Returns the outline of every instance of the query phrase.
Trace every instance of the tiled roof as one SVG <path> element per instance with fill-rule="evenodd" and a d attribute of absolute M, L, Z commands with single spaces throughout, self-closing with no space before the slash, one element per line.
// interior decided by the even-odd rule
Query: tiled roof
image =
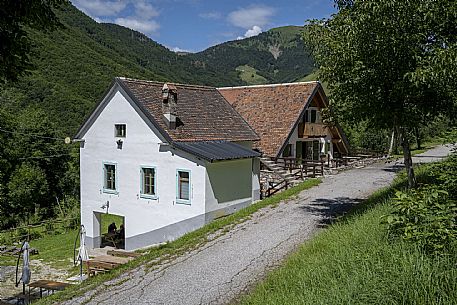
<path fill-rule="evenodd" d="M 238 144 L 230 142 L 224 141 L 204 141 L 202 142 L 173 142 L 173 147 L 187 152 L 211 162 L 216 161 L 238 159 L 259 157 L 260 153 L 244 147 Z"/>
<path fill-rule="evenodd" d="M 313 95 L 320 84 L 316 82 L 297 83 L 272 85 L 248 86 L 240 87 L 218 88 L 219 92 L 223 95 L 255 130 L 262 139 L 254 145 L 267 155 L 272 156 L 276 156 L 289 135 L 308 101 Z"/>
<path fill-rule="evenodd" d="M 119 78 L 118 80 L 128 92 L 128 94 L 133 96 L 136 100 L 151 116 L 157 126 L 165 132 L 172 141 L 183 141 L 187 142 L 194 141 L 258 141 L 259 137 L 247 122 L 234 109 L 219 92 L 216 88 L 210 87 L 197 86 L 177 84 L 173 84 L 176 88 L 178 93 L 177 110 L 177 116 L 180 122 L 176 129 L 170 129 L 164 121 L 162 111 L 162 90 L 164 83 L 123 78 Z"/>

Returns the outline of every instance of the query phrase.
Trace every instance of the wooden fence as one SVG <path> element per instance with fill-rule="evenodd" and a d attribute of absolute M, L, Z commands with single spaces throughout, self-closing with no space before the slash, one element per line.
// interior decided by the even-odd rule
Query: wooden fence
<path fill-rule="evenodd" d="M 324 172 L 324 166 L 326 162 L 322 160 L 313 160 L 297 158 L 289 157 L 282 157 L 280 158 L 273 158 L 271 159 L 294 175 L 297 178 L 303 179 L 309 177 L 323 176 Z"/>

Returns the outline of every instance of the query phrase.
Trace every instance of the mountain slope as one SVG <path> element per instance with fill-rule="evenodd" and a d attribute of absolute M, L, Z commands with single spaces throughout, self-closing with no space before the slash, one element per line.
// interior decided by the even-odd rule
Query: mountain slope
<path fill-rule="evenodd" d="M 241 40 L 227 42 L 210 48 L 197 54 L 189 55 L 203 62 L 208 66 L 217 67 L 218 71 L 223 71 L 227 74 L 237 70 L 246 71 L 246 70 L 255 71 L 251 74 L 252 82 L 246 75 L 242 75 L 241 79 L 249 83 L 255 84 L 259 83 L 259 76 L 264 79 L 266 83 L 270 83 L 289 82 L 294 81 L 312 72 L 313 68 L 313 63 L 301 39 L 301 34 L 302 27 L 291 26 L 272 29 L 257 36 Z"/>
<path fill-rule="evenodd" d="M 27 106 L 37 107 L 46 111 L 52 120 L 58 124 L 63 135 L 72 135 L 103 94 L 115 76 L 123 76 L 155 80 L 218 86 L 233 86 L 254 83 L 264 83 L 292 81 L 310 72 L 310 61 L 299 38 L 300 27 L 288 27 L 271 30 L 256 37 L 222 44 L 196 54 L 178 55 L 140 33 L 114 24 L 99 24 L 70 4 L 56 12 L 62 24 L 57 30 L 46 33 L 34 30 L 29 30 L 34 46 L 31 58 L 35 69 L 17 83 L 0 89 L 0 106 L 5 106 L 12 112 L 16 112 Z"/>

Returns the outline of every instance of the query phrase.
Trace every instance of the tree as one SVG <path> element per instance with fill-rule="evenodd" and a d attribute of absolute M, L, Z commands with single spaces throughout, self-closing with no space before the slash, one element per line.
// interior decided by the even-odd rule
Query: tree
<path fill-rule="evenodd" d="M 37 166 L 27 162 L 24 162 L 14 171 L 8 183 L 10 206 L 11 211 L 16 211 L 12 214 L 16 217 L 21 217 L 20 214 L 25 218 L 34 215 L 42 209 L 48 208 L 46 203 L 47 203 L 48 184 L 46 178 L 46 176 L 43 170 Z"/>
<path fill-rule="evenodd" d="M 408 137 L 408 132 L 418 126 L 424 119 L 431 120 L 439 114 L 448 112 L 454 106 L 455 87 L 449 81 L 455 77 L 457 69 L 457 34 L 457 6 L 454 0 L 387 0 L 383 1 L 373 0 L 335 1 L 339 12 L 327 20 L 312 20 L 304 33 L 306 43 L 312 50 L 313 57 L 320 68 L 320 78 L 328 83 L 331 94 L 331 101 L 337 114 L 346 121 L 353 122 L 367 121 L 371 126 L 381 129 L 395 129 L 401 138 L 409 187 L 415 186 L 415 180 Z"/>
<path fill-rule="evenodd" d="M 0 0 L 0 82 L 10 81 L 14 81 L 31 67 L 29 56 L 31 44 L 26 31 L 26 27 L 30 27 L 38 29 L 51 29 L 59 24 L 57 18 L 52 9 L 57 7 L 67 2 L 67 0 Z"/>

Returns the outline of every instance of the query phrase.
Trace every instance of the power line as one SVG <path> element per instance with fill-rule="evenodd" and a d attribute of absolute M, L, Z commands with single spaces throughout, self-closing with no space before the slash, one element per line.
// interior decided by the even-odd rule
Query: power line
<path fill-rule="evenodd" d="M 65 154 L 61 154 L 45 156 L 34 157 L 30 157 L 18 158 L 18 160 L 22 160 L 35 159 L 42 159 L 55 158 L 65 156 L 71 156 L 74 154 L 67 153 Z"/>
<path fill-rule="evenodd" d="M 64 141 L 65 141 L 65 138 L 61 138 L 42 136 L 37 134 L 29 133 L 25 133 L 16 131 L 12 131 L 6 130 L 0 127 L 0 131 L 6 133 L 13 134 L 17 134 L 21 135 L 28 136 L 45 139 L 51 140 Z"/>

